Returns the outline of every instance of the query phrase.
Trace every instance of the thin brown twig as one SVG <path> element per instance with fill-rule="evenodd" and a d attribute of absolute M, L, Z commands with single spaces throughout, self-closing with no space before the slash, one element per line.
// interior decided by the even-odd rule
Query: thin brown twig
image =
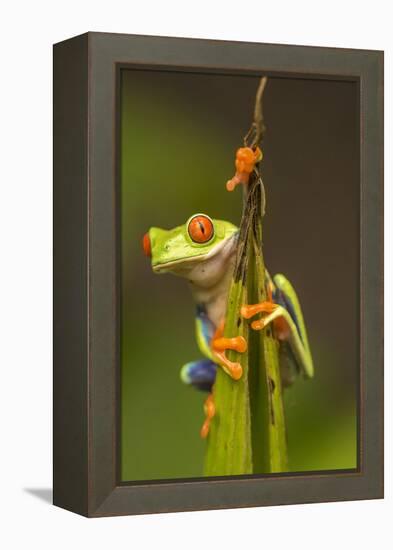
<path fill-rule="evenodd" d="M 265 129 L 263 117 L 263 113 L 262 104 L 263 95 L 267 82 L 267 76 L 261 78 L 259 86 L 256 95 L 254 114 L 254 122 L 256 127 L 255 146 L 262 140 Z"/>
<path fill-rule="evenodd" d="M 265 130 L 262 105 L 263 95 L 267 82 L 267 77 L 265 76 L 261 78 L 257 91 L 255 100 L 254 113 L 254 119 L 247 133 L 244 137 L 244 146 L 254 148 L 262 141 Z M 251 144 L 248 143 L 251 138 Z"/>

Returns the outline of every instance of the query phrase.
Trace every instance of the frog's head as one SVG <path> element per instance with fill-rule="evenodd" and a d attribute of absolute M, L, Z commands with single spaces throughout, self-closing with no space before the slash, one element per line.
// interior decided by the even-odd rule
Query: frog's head
<path fill-rule="evenodd" d="M 227 268 L 229 259 L 233 256 L 236 246 L 237 227 L 227 221 L 215 220 L 204 214 L 196 214 L 188 219 L 184 225 L 168 230 L 152 227 L 145 235 L 143 239 L 143 246 L 145 254 L 151 257 L 153 271 L 157 273 L 168 272 L 187 278 L 190 282 L 202 286 L 211 286 L 220 279 Z"/>

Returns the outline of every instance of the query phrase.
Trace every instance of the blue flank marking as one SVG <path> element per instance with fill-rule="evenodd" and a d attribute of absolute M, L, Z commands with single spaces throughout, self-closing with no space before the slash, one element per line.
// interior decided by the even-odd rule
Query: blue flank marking
<path fill-rule="evenodd" d="M 211 338 L 212 340 L 215 330 L 215 328 L 212 322 L 209 318 L 207 314 L 205 306 L 202 304 L 197 304 L 196 317 L 200 320 L 202 329 L 202 333 L 205 340 L 207 346 L 210 346 Z"/>
<path fill-rule="evenodd" d="M 208 359 L 205 359 L 188 363 L 182 368 L 181 378 L 182 376 L 183 381 L 193 386 L 199 390 L 207 392 L 211 392 L 216 376 L 216 365 Z"/>
<path fill-rule="evenodd" d="M 302 333 L 301 334 L 299 323 L 295 311 L 295 309 L 289 297 L 283 292 L 279 288 L 275 287 L 273 294 L 273 301 L 286 309 L 294 322 L 298 332 L 300 338 L 303 344 L 304 344 Z"/>

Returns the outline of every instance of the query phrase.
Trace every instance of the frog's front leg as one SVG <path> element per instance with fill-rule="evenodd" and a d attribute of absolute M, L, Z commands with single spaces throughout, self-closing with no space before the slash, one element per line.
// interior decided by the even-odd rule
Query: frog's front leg
<path fill-rule="evenodd" d="M 229 180 L 227 182 L 226 186 L 228 191 L 233 191 L 238 184 L 248 184 L 250 176 L 254 169 L 256 164 L 262 160 L 262 152 L 259 147 L 252 148 L 248 147 L 242 147 L 237 150 L 235 163 L 236 169 L 235 175 Z"/>
<path fill-rule="evenodd" d="M 313 362 L 304 321 L 300 305 L 296 293 L 288 280 L 282 275 L 276 275 L 274 278 L 274 285 L 270 282 L 268 283 L 273 287 L 268 289 L 269 300 L 257 304 L 247 305 L 243 305 L 241 309 L 241 314 L 244 318 L 249 319 L 260 313 L 264 315 L 257 320 L 254 320 L 251 324 L 252 329 L 256 330 L 260 330 L 273 323 L 275 333 L 277 338 L 288 343 L 296 359 L 297 364 L 307 377 L 312 377 L 314 372 Z"/>
<path fill-rule="evenodd" d="M 204 403 L 205 420 L 200 431 L 201 437 L 205 439 L 209 434 L 211 421 L 215 414 L 215 409 L 213 393 L 213 386 L 215 381 L 217 365 L 221 366 L 230 376 L 236 380 L 240 378 L 242 374 L 242 366 L 238 363 L 234 363 L 228 360 L 225 355 L 225 349 L 232 349 L 241 352 L 246 350 L 247 346 L 245 339 L 242 337 L 228 338 L 223 338 L 224 322 L 222 322 L 217 330 L 209 318 L 204 307 L 200 306 L 197 308 L 196 325 L 196 339 L 201 352 L 205 355 L 205 359 L 188 363 L 181 368 L 181 377 L 182 381 L 195 387 L 203 391 L 208 391 L 209 394 Z"/>
<path fill-rule="evenodd" d="M 241 379 L 242 373 L 242 368 L 239 362 L 232 362 L 226 357 L 225 352 L 227 350 L 234 350 L 240 353 L 246 352 L 247 347 L 247 343 L 244 337 L 240 336 L 229 338 L 223 337 L 224 327 L 224 323 L 221 324 L 212 338 L 211 345 L 212 355 L 215 362 L 223 368 L 225 372 L 235 380 Z M 205 419 L 200 432 L 201 437 L 205 440 L 210 430 L 210 424 L 212 419 L 215 415 L 215 407 L 213 393 L 209 393 L 204 404 Z"/>
<path fill-rule="evenodd" d="M 222 367 L 225 372 L 235 380 L 239 380 L 242 375 L 242 366 L 237 362 L 233 362 L 228 359 L 225 354 L 225 350 L 233 350 L 243 354 L 247 349 L 247 343 L 244 337 L 240 336 L 229 338 L 223 336 L 224 330 L 224 322 L 222 322 L 215 332 L 211 342 L 211 347 L 214 360 L 218 365 Z"/>

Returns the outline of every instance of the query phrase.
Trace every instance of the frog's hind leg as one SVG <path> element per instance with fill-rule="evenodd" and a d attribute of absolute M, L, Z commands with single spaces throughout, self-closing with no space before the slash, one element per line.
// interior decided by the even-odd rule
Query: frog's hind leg
<path fill-rule="evenodd" d="M 180 375 L 181 380 L 187 385 L 191 385 L 200 391 L 211 392 L 216 376 L 216 365 L 209 358 L 191 362 L 186 364 L 181 368 Z"/>
<path fill-rule="evenodd" d="M 243 306 L 241 310 L 242 316 L 248 319 L 259 313 L 264 314 L 261 318 L 252 322 L 251 327 L 255 330 L 260 330 L 266 327 L 268 324 L 273 323 L 275 333 L 278 339 L 288 343 L 299 367 L 308 377 L 312 377 L 314 370 L 312 358 L 308 342 L 307 334 L 300 304 L 295 291 L 290 283 L 283 275 L 279 274 L 273 278 L 274 284 L 271 299 L 259 304 L 247 305 Z"/>
<path fill-rule="evenodd" d="M 217 366 L 209 358 L 197 361 L 191 362 L 184 365 L 181 370 L 180 375 L 183 382 L 194 387 L 199 390 L 209 392 L 204 404 L 205 419 L 200 432 L 201 437 L 205 439 L 209 433 L 211 420 L 215 414 L 215 408 L 212 391 L 212 388 L 215 381 Z"/>

